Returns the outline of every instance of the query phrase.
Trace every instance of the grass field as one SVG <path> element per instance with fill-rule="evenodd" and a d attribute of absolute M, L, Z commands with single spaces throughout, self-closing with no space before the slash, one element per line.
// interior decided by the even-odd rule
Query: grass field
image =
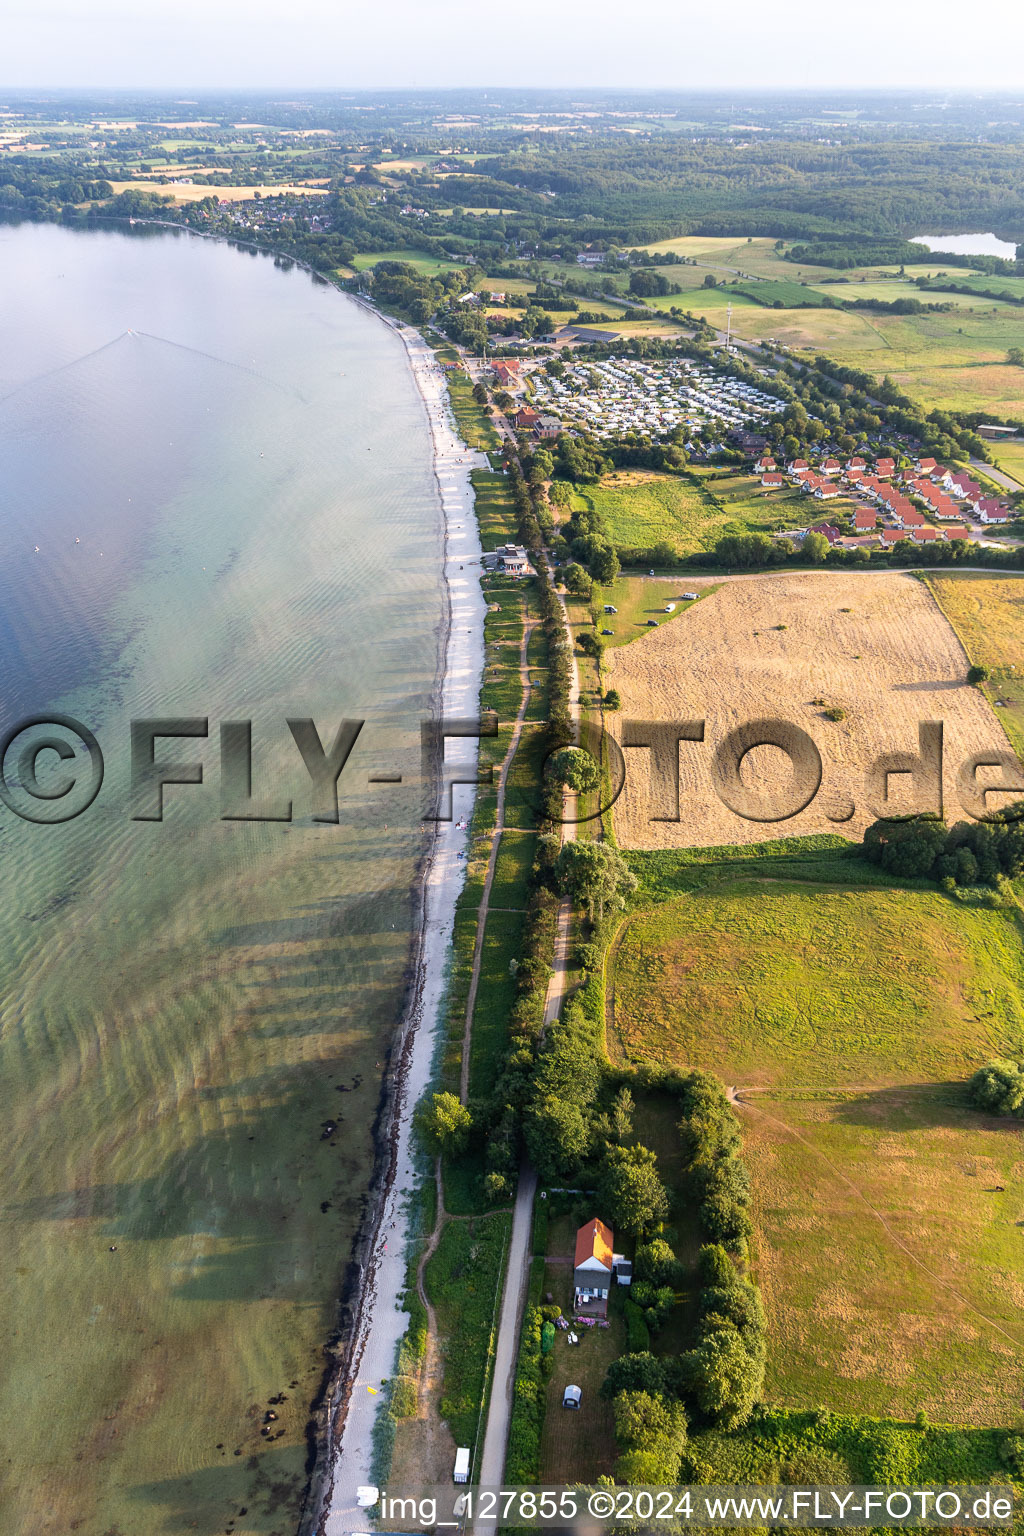
<path fill-rule="evenodd" d="M 627 920 L 609 957 L 609 1048 L 613 1058 L 709 1069 L 738 1088 L 738 1109 L 754 1197 L 751 1259 L 769 1319 L 765 1402 L 786 1407 L 912 1418 L 922 1408 L 933 1423 L 1011 1425 L 1019 1423 L 1024 1179 L 1018 1127 L 977 1115 L 964 1105 L 963 1082 L 970 1070 L 999 1050 L 1021 1051 L 1024 1028 L 1024 954 L 1019 913 L 964 906 L 936 890 L 879 883 L 875 870 L 839 851 L 794 842 L 785 856 L 735 859 L 729 868 L 711 857 L 660 854 L 633 855 L 646 905 Z M 701 1450 L 725 1481 L 743 1475 L 747 1441 L 712 1437 Z M 645 1126 L 645 1139 L 671 1159 L 672 1145 Z M 774 1481 L 769 1468 L 750 1464 L 747 1475 Z M 858 1431 L 845 1440 L 867 1447 Z"/>
<path fill-rule="evenodd" d="M 726 534 L 804 527 L 815 510 L 803 494 L 788 487 L 780 491 L 767 492 L 748 474 L 694 471 L 680 476 L 640 470 L 620 470 L 605 476 L 598 485 L 586 488 L 580 496 L 602 516 L 612 542 L 621 549 L 643 550 L 665 541 L 680 555 L 711 549 Z"/>
<path fill-rule="evenodd" d="M 1016 916 L 965 907 L 934 891 L 848 889 L 774 879 L 723 878 L 721 883 L 626 921 L 615 954 L 611 1042 L 618 1057 L 709 1069 L 730 1083 L 797 1088 L 961 1079 L 993 1055 L 1018 1054 L 1024 1047 L 1024 958 Z"/>
<path fill-rule="evenodd" d="M 358 272 L 374 266 L 381 261 L 400 261 L 412 266 L 421 274 L 433 275 L 438 272 L 455 269 L 458 263 L 443 260 L 415 250 L 398 250 L 356 254 L 352 260 L 352 264 Z"/>
<path fill-rule="evenodd" d="M 1024 488 L 1024 441 L 993 444 L 993 456 L 996 464 Z"/>
<path fill-rule="evenodd" d="M 1012 746 L 1019 755 L 1024 754 L 1024 582 L 1011 576 L 993 577 L 964 573 L 929 577 L 928 584 L 961 640 L 972 662 L 985 666 L 992 673 L 985 689 Z"/>
<path fill-rule="evenodd" d="M 595 589 L 595 599 L 598 609 L 598 632 L 608 629 L 611 633 L 601 637 L 605 648 L 612 649 L 626 645 L 649 632 L 649 619 L 654 619 L 659 627 L 676 621 L 695 604 L 680 600 L 683 590 L 695 590 L 686 577 L 652 578 L 621 575 L 612 585 Z M 577 634 L 584 628 L 593 629 L 590 620 L 590 604 L 569 598 L 568 603 L 571 627 Z M 606 602 L 619 610 L 613 614 L 601 612 Z M 674 611 L 668 614 L 665 610 L 667 603 L 675 603 Z"/>
<path fill-rule="evenodd" d="M 490 1216 L 448 1221 L 437 1249 L 425 1268 L 425 1286 L 436 1311 L 442 1338 L 458 1341 L 458 1347 L 443 1352 L 443 1376 L 440 1412 L 449 1425 L 456 1445 L 475 1445 L 483 1422 L 481 1411 L 490 1359 L 492 1321 L 498 1306 L 503 1259 L 511 1222 L 509 1214 L 501 1212 Z"/>
<path fill-rule="evenodd" d="M 1022 1322 L 1021 1252 L 1024 1187 L 1018 1130 L 951 1104 L 935 1091 L 911 1089 L 800 1098 L 757 1095 L 739 1110 L 754 1194 L 754 1260 L 768 1315 L 769 1351 L 766 1398 L 782 1405 L 911 1417 L 922 1408 L 934 1423 L 1016 1426 L 1020 1421 Z"/>

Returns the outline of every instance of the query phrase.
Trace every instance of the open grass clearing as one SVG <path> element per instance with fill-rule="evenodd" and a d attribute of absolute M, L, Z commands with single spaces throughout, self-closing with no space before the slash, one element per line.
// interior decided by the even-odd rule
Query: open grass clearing
<path fill-rule="evenodd" d="M 952 1103 L 941 1092 L 918 1087 L 870 1093 L 826 1094 L 801 1098 L 758 1094 L 739 1110 L 754 1195 L 754 1261 L 768 1316 L 769 1353 L 766 1398 L 773 1403 L 912 1418 L 922 1408 L 934 1423 L 1016 1426 L 1020 1415 L 1024 1236 L 1024 1175 L 1019 1126 L 987 1119 Z"/>
<path fill-rule="evenodd" d="M 625 1326 L 621 1316 L 612 1315 L 607 1328 L 580 1326 L 577 1331 L 580 1341 L 578 1345 L 569 1345 L 564 1330 L 556 1330 L 554 1349 L 554 1369 L 547 1386 L 547 1405 L 541 1444 L 541 1478 L 546 1481 L 569 1484 L 593 1478 L 608 1471 L 617 1455 L 612 1404 L 598 1395 L 609 1366 L 626 1348 Z M 570 1316 L 572 1305 L 572 1232 L 562 1251 L 545 1265 L 543 1296 L 551 1294 L 564 1313 Z M 562 1409 L 563 1389 L 571 1383 L 581 1388 L 581 1407 L 577 1410 Z M 564 1226 L 552 1224 L 551 1239 Z M 556 1253 L 549 1238 L 548 1255 Z"/>
<path fill-rule="evenodd" d="M 396 261 L 403 262 L 415 268 L 418 273 L 432 275 L 442 271 L 455 270 L 460 263 L 448 261 L 415 250 L 402 249 L 393 251 L 382 251 L 356 254 L 352 259 L 352 264 L 358 272 L 375 266 L 380 261 Z"/>
<path fill-rule="evenodd" d="M 482 1425 L 482 1408 L 490 1364 L 491 1330 L 499 1299 L 504 1257 L 511 1221 L 509 1214 L 500 1212 L 490 1216 L 447 1221 L 438 1247 L 425 1269 L 426 1291 L 436 1310 L 441 1337 L 458 1341 L 458 1347 L 443 1351 L 443 1374 L 440 1409 L 457 1445 L 476 1445 Z"/>
<path fill-rule="evenodd" d="M 611 651 L 605 658 L 606 684 L 621 693 L 622 713 L 609 717 L 609 728 L 618 738 L 622 719 L 705 720 L 705 741 L 680 745 L 679 820 L 652 820 L 675 814 L 673 805 L 651 797 L 647 750 L 626 748 L 627 781 L 613 813 L 617 838 L 625 847 L 707 847 L 837 831 L 856 839 L 875 816 L 866 782 L 868 767 L 886 752 L 917 750 L 919 721 L 944 722 L 944 800 L 952 820 L 960 814 L 955 785 L 958 766 L 976 750 L 1006 747 L 999 721 L 985 698 L 965 681 L 969 659 L 926 586 L 908 573 L 828 571 L 742 577 L 723 581 L 677 624 L 658 627 L 634 645 Z M 750 821 L 724 806 L 713 787 L 710 768 L 714 750 L 734 727 L 767 717 L 793 722 L 814 740 L 822 761 L 821 785 L 805 809 L 780 821 Z M 764 747 L 746 754 L 742 783 L 767 797 L 781 793 L 792 781 L 792 763 L 778 748 Z M 899 814 L 915 805 L 903 774 L 889 778 L 889 812 Z M 823 709 L 834 706 L 846 711 L 842 721 L 826 720 Z M 701 590 L 702 582 L 683 574 L 680 589 Z"/>
<path fill-rule="evenodd" d="M 1024 1051 L 1024 960 L 1018 914 L 967 906 L 936 891 L 878 888 L 786 880 L 770 872 L 756 878 L 722 874 L 721 881 L 626 920 L 617 942 L 611 972 L 610 1047 L 617 1058 L 713 1071 L 728 1083 L 793 1089 L 963 1079 L 989 1058 Z"/>
<path fill-rule="evenodd" d="M 1024 488 L 1024 441 L 1012 442 L 996 443 L 992 445 L 993 456 L 997 466 L 1017 481 Z"/>
<path fill-rule="evenodd" d="M 928 585 L 959 636 L 971 661 L 989 668 L 991 675 L 984 689 L 1013 748 L 1020 755 L 1024 755 L 1024 582 L 1013 576 L 1003 577 L 958 573 L 928 577 Z"/>
<path fill-rule="evenodd" d="M 598 611 L 597 629 L 599 633 L 606 629 L 612 632 L 607 635 L 601 634 L 602 642 L 607 649 L 622 647 L 648 633 L 652 618 L 659 627 L 677 620 L 695 603 L 682 600 L 682 591 L 694 590 L 685 574 L 680 578 L 656 578 L 622 575 L 611 585 L 594 589 L 594 598 Z M 570 597 L 568 601 L 570 624 L 575 635 L 586 629 L 593 631 L 590 615 L 591 604 Z M 605 603 L 615 607 L 618 612 L 610 614 L 602 612 Z M 665 611 L 668 603 L 674 604 L 674 612 Z"/>

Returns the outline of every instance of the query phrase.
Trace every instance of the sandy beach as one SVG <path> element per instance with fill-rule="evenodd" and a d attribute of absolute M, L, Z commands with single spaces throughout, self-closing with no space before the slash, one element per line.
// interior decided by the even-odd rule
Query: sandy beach
<path fill-rule="evenodd" d="M 381 1383 L 393 1373 L 397 1350 L 410 1318 L 399 1302 L 405 1288 L 409 1196 L 418 1179 L 411 1133 L 411 1111 L 431 1080 L 441 1008 L 445 992 L 456 901 L 463 885 L 473 791 L 469 786 L 454 789 L 452 821 L 438 823 L 425 874 L 413 998 L 397 1048 L 399 1067 L 392 1114 L 391 1163 L 361 1289 L 347 1379 L 333 1407 L 331 1462 L 316 1529 L 324 1536 L 339 1536 L 367 1526 L 355 1500 L 358 1486 L 372 1482 L 372 1443 L 375 1418 L 386 1402 Z M 486 608 L 479 582 L 481 551 L 468 471 L 489 466 L 486 456 L 463 444 L 451 417 L 444 377 L 427 343 L 413 330 L 395 325 L 404 342 L 429 420 L 445 533 L 445 577 L 450 611 L 440 694 L 444 716 L 469 716 L 477 713 L 484 658 L 483 621 Z M 473 777 L 478 743 L 465 739 L 448 742 L 444 762 Z"/>

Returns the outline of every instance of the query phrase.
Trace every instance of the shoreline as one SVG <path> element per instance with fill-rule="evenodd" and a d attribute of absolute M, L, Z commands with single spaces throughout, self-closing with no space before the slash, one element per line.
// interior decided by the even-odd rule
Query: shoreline
<path fill-rule="evenodd" d="M 418 915 L 412 951 L 410 996 L 393 1046 L 390 1102 L 383 1102 L 377 1140 L 387 1149 L 385 1175 L 368 1197 L 376 1209 L 362 1245 L 366 1253 L 351 1310 L 351 1335 L 344 1362 L 336 1376 L 322 1434 L 323 1471 L 312 1501 L 310 1529 L 322 1536 L 340 1536 L 366 1524 L 356 1505 L 357 1486 L 373 1481 L 375 1424 L 389 1400 L 379 1388 L 392 1378 L 398 1349 L 411 1317 L 400 1305 L 406 1288 L 408 1244 L 412 1236 L 407 1198 L 420 1179 L 412 1136 L 411 1111 L 432 1080 L 446 993 L 456 902 L 464 884 L 473 790 L 468 786 L 454 792 L 453 820 L 436 824 L 419 883 Z M 435 708 L 445 716 L 476 716 L 484 665 L 483 620 L 487 607 L 479 583 L 481 549 L 468 471 L 490 465 L 485 454 L 468 448 L 459 437 L 450 409 L 444 376 L 423 336 L 352 295 L 347 296 L 399 334 L 427 417 L 441 517 L 446 615 L 435 694 Z M 475 739 L 452 739 L 446 748 L 445 763 L 475 775 L 478 748 Z"/>

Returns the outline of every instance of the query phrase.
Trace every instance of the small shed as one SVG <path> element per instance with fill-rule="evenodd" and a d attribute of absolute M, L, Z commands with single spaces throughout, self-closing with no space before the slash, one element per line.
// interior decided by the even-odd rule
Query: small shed
<path fill-rule="evenodd" d="M 562 1403 L 563 1408 L 578 1410 L 581 1405 L 581 1390 L 579 1386 L 575 1385 L 569 1385 L 564 1388 Z"/>

